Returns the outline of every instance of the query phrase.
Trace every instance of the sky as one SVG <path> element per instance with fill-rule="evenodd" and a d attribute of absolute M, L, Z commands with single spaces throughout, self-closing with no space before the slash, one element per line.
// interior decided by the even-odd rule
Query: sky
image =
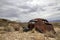
<path fill-rule="evenodd" d="M 0 0 L 0 18 L 3 18 L 12 20 L 16 21 L 27 22 L 32 19 L 37 18 L 43 18 L 49 20 L 60 20 L 60 0 Z"/>

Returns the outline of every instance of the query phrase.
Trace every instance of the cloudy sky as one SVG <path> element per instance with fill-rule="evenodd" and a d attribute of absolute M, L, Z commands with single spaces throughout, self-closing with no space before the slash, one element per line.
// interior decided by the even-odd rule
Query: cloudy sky
<path fill-rule="evenodd" d="M 4 18 L 12 20 L 18 20 L 24 22 L 31 20 L 29 19 L 38 18 L 42 18 L 50 20 L 60 20 L 59 16 L 60 18 L 60 0 L 0 0 L 0 18 Z"/>

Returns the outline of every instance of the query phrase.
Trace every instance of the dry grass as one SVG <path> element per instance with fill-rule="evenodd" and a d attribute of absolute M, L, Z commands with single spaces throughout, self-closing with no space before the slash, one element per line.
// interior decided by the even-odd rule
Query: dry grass
<path fill-rule="evenodd" d="M 29 32 L 25 33 L 27 32 L 22 33 L 16 32 L 8 32 L 10 33 L 2 34 L 0 36 L 0 40 L 53 40 L 54 39 L 55 40 L 55 38 L 48 38 L 43 35 L 45 34 L 37 33 L 31 33 Z"/>
<path fill-rule="evenodd" d="M 56 27 L 60 28 L 60 22 L 52 22 L 51 25 L 52 23 L 54 27 Z"/>
<path fill-rule="evenodd" d="M 3 34 L 0 34 L 0 40 L 60 40 L 60 28 L 55 28 L 55 29 L 57 33 L 55 38 L 45 37 L 44 34 L 39 33 L 35 31 L 34 33 L 31 33 L 31 30 L 30 32 L 26 32 L 20 33 L 19 31 L 13 32 L 7 32 Z"/>
<path fill-rule="evenodd" d="M 0 35 L 0 40 L 44 40 L 44 36 L 41 34 L 40 36 L 40 33 L 24 33 L 14 32 L 10 32 L 5 34 Z"/>
<path fill-rule="evenodd" d="M 48 37 L 49 34 L 50 36 L 50 32 L 48 32 L 46 33 L 47 37 L 44 36 L 46 35 L 36 32 L 35 30 L 33 34 L 32 32 L 34 31 L 24 32 L 21 33 L 22 30 L 18 31 L 7 32 L 5 29 L 9 30 L 7 29 L 9 29 L 7 23 L 8 25 L 8 21 L 5 25 L 5 21 L 6 21 L 5 19 L 2 23 L 0 20 L 1 23 L 0 24 L 1 24 L 0 29 L 0 40 L 60 40 L 60 23 L 52 23 L 54 26 L 56 33 L 57 34 L 53 36 L 55 36 L 55 38 L 52 38 Z M 27 25 L 27 23 L 21 23 L 23 24 L 19 24 L 22 25 L 24 27 L 28 26 Z M 14 30 L 11 28 L 10 28 L 10 29 Z M 4 23 L 4 24 L 3 25 L 3 23 Z M 2 26 L 4 27 L 1 27 Z M 51 34 L 52 35 L 52 32 Z M 48 34 L 48 35 L 47 35 L 47 34 Z"/>
<path fill-rule="evenodd" d="M 55 28 L 56 34 L 56 39 L 59 40 L 60 40 L 60 28 Z"/>

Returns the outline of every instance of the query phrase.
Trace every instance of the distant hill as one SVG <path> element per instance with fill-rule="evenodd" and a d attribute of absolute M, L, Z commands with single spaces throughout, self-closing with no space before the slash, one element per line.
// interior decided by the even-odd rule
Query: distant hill
<path fill-rule="evenodd" d="M 51 20 L 53 21 L 48 21 L 51 22 L 60 22 L 60 20 Z"/>

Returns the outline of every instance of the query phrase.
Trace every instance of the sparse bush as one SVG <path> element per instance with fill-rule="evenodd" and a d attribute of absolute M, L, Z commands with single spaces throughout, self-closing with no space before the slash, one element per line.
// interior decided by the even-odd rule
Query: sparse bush
<path fill-rule="evenodd" d="M 11 32 L 17 31 L 21 32 L 23 29 L 21 25 L 22 25 L 20 22 L 12 21 L 5 19 L 0 19 L 0 27 L 1 27 L 5 28 L 3 29 L 0 28 L 0 32 L 2 30 L 2 31 Z"/>

